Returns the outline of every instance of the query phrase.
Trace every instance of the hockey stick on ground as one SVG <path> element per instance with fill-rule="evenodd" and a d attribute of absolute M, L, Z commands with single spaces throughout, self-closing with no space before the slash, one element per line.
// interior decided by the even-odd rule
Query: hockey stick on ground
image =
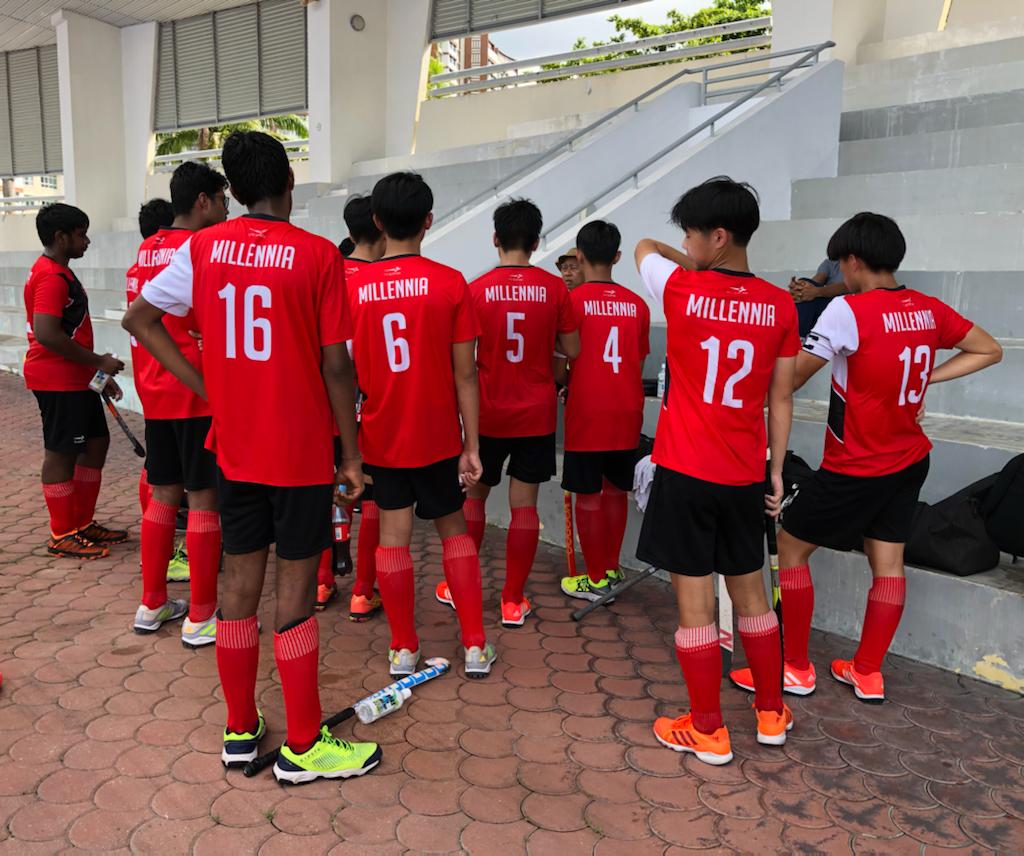
<path fill-rule="evenodd" d="M 623 582 L 612 588 L 598 599 L 572 612 L 571 616 L 574 621 L 578 621 L 598 608 L 605 605 L 642 580 L 656 573 L 657 569 L 652 566 L 631 576 Z"/>
<path fill-rule="evenodd" d="M 735 642 L 734 625 L 734 608 L 728 589 L 726 577 L 718 574 L 718 611 L 719 641 L 722 657 L 722 676 L 728 677 L 732 667 Z"/>
<path fill-rule="evenodd" d="M 450 669 L 450 663 L 442 658 L 432 658 L 427 661 L 427 668 L 402 678 L 324 720 L 321 725 L 330 729 L 355 715 L 355 707 L 363 701 L 376 695 L 395 689 L 410 689 L 444 674 Z M 247 763 L 243 769 L 245 777 L 252 777 L 276 762 L 280 752 L 280 746 Z"/>
<path fill-rule="evenodd" d="M 114 418 L 130 442 L 136 455 L 143 458 L 146 457 L 146 451 L 129 427 L 106 392 L 102 392 L 101 396 L 107 408 Z"/>
<path fill-rule="evenodd" d="M 568 571 L 568 576 L 577 576 L 577 571 L 575 545 L 575 538 L 573 514 L 572 501 L 572 494 L 568 491 L 564 491 L 565 542 L 566 555 Z"/>

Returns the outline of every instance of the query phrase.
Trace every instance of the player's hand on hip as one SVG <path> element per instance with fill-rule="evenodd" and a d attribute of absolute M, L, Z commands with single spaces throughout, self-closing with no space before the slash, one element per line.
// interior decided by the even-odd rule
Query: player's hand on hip
<path fill-rule="evenodd" d="M 464 491 L 477 484 L 482 476 L 482 465 L 478 453 L 474 452 L 464 451 L 460 457 L 459 464 L 459 477 Z"/>
<path fill-rule="evenodd" d="M 772 518 L 777 519 L 780 513 L 784 494 L 784 488 L 782 474 L 771 474 L 771 480 L 772 494 L 765 494 L 765 503 L 766 513 Z"/>
<path fill-rule="evenodd" d="M 362 468 L 362 460 L 360 456 L 359 458 L 343 460 L 340 466 L 336 469 L 335 482 L 336 487 L 344 487 L 344 493 L 336 491 L 334 495 L 335 503 L 339 505 L 351 505 L 360 497 L 364 489 L 364 478 Z"/>
<path fill-rule="evenodd" d="M 203 350 L 203 337 L 200 331 L 189 330 L 188 332 L 189 336 L 196 340 L 198 349 L 201 351 Z"/>

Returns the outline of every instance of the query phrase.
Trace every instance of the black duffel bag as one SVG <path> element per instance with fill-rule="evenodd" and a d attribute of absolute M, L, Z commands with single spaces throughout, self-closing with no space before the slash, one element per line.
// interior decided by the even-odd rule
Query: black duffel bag
<path fill-rule="evenodd" d="M 1010 554 L 1015 558 L 1024 555 L 1024 454 L 1020 454 L 1010 460 L 997 475 L 993 484 L 982 501 L 980 510 L 985 522 L 986 531 L 1002 551 Z"/>

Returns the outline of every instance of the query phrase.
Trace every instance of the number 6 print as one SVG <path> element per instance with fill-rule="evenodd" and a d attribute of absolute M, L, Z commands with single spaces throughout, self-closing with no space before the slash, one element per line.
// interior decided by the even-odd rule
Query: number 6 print
<path fill-rule="evenodd" d="M 389 366 L 392 372 L 398 373 L 408 370 L 411 365 L 409 344 L 406 338 L 397 336 L 397 331 L 404 331 L 407 327 L 406 319 L 403 313 L 387 313 L 382 320 Z"/>

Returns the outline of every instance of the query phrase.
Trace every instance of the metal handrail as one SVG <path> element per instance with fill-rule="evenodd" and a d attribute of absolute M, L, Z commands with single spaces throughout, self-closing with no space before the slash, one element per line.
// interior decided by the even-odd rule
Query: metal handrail
<path fill-rule="evenodd" d="M 715 124 L 741 106 L 765 90 L 776 85 L 781 89 L 782 80 L 792 72 L 805 66 L 808 62 L 817 60 L 822 51 L 835 46 L 834 41 L 828 41 L 812 47 L 799 49 L 804 54 L 795 62 L 773 74 L 769 79 L 750 89 L 741 97 L 730 103 L 708 119 L 700 123 L 678 139 L 647 159 L 640 165 L 634 168 L 630 172 L 591 197 L 572 215 L 563 218 L 545 231 L 542 236 L 542 245 L 546 248 L 548 238 L 565 224 L 585 213 L 589 209 L 631 179 L 638 186 L 640 173 L 649 168 L 703 131 L 708 129 L 713 136 Z"/>
<path fill-rule="evenodd" d="M 708 78 L 708 72 L 726 68 L 799 54 L 804 55 L 802 62 L 806 62 L 809 55 L 816 59 L 818 53 L 834 44 L 830 42 L 817 47 L 816 52 L 809 53 L 810 48 L 794 48 L 783 51 L 746 56 L 696 69 L 687 67 L 661 81 L 617 108 L 604 115 L 550 147 L 536 158 L 515 170 L 494 184 L 435 219 L 435 228 L 465 211 L 494 196 L 523 177 L 561 154 L 563 150 L 571 150 L 572 145 L 578 140 L 631 109 L 637 109 L 641 102 L 685 76 L 700 73 L 702 80 L 702 101 L 708 96 L 708 86 L 718 81 Z"/>
<path fill-rule="evenodd" d="M 0 197 L 0 214 L 35 211 L 46 205 L 58 202 L 63 202 L 65 198 L 63 195 L 53 195 L 49 196 L 28 196 Z"/>
<path fill-rule="evenodd" d="M 222 148 L 216 149 L 190 150 L 177 153 L 155 156 L 153 161 L 154 171 L 159 172 L 171 171 L 175 166 L 190 160 L 209 162 L 219 162 L 222 155 Z M 309 158 L 309 139 L 298 139 L 296 140 L 287 140 L 282 143 L 288 155 L 289 160 L 304 160 Z"/>

